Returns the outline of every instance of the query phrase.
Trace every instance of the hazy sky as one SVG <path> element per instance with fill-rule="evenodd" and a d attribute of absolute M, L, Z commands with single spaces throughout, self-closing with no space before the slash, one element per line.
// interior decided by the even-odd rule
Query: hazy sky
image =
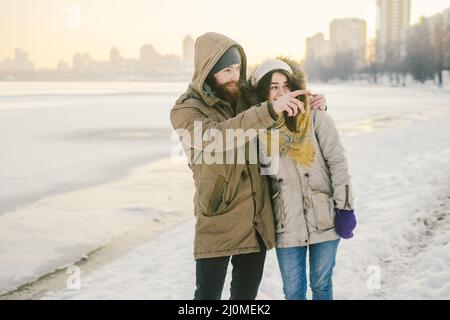
<path fill-rule="evenodd" d="M 244 46 L 250 63 L 255 63 L 265 58 L 281 53 L 298 58 L 303 57 L 305 48 L 305 38 L 319 32 L 328 33 L 328 24 L 333 18 L 352 17 L 364 18 L 368 23 L 369 36 L 373 36 L 375 25 L 375 0 L 223 0 L 219 1 L 209 0 L 62 0 L 0 0 L 0 60 L 13 56 L 14 48 L 21 48 L 27 51 L 37 67 L 49 67 L 54 68 L 59 60 L 63 59 L 71 65 L 74 52 L 88 52 L 94 59 L 105 60 L 109 59 L 109 50 L 116 45 L 124 57 L 138 58 L 140 46 L 149 42 L 162 54 L 173 53 L 181 55 L 181 41 L 187 33 L 195 37 L 209 31 L 224 33 L 237 41 Z M 429 16 L 450 6 L 450 0 L 412 0 L 412 23 L 417 22 L 421 15 Z M 78 7 L 80 14 L 79 25 L 77 18 Z"/>

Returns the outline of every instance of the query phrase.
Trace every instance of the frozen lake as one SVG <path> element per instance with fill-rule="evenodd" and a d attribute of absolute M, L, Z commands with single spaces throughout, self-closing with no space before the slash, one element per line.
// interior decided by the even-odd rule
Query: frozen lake
<path fill-rule="evenodd" d="M 184 84 L 159 84 L 155 86 L 138 84 L 135 87 L 129 84 L 73 84 L 61 83 L 54 84 L 30 83 L 10 84 L 0 83 L 0 144 L 2 151 L 0 157 L 0 213 L 8 211 L 20 205 L 32 202 L 48 194 L 62 192 L 112 179 L 124 174 L 133 166 L 167 154 L 170 149 L 170 133 L 169 110 L 177 96 L 186 88 Z"/>

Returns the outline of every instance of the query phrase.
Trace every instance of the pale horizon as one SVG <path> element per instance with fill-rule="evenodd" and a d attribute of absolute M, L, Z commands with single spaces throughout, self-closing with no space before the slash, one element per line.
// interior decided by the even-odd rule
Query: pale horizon
<path fill-rule="evenodd" d="M 140 48 L 145 44 L 152 44 L 159 54 L 175 54 L 181 57 L 183 37 L 190 34 L 194 39 L 203 33 L 211 31 L 223 33 L 237 41 L 244 47 L 250 64 L 257 63 L 266 58 L 281 54 L 288 55 L 298 59 L 303 58 L 306 38 L 322 31 L 328 38 L 328 26 L 333 19 L 351 17 L 365 19 L 368 27 L 368 37 L 373 39 L 375 32 L 376 0 L 346 0 L 338 2 L 330 0 L 317 0 L 313 1 L 291 0 L 275 3 L 267 1 L 244 1 L 230 0 L 226 2 L 216 2 L 204 0 L 191 1 L 131 0 L 126 2 L 101 0 L 40 0 L 38 6 L 32 0 L 0 0 L 0 60 L 13 57 L 15 48 L 20 48 L 27 52 L 36 68 L 56 68 L 58 61 L 63 60 L 71 65 L 73 56 L 76 52 L 87 53 L 95 60 L 109 61 L 109 52 L 112 47 L 117 47 L 124 58 L 138 58 Z M 421 16 L 430 16 L 450 7 L 450 0 L 412 0 L 411 23 L 417 23 Z M 72 19 L 80 7 L 80 26 Z"/>

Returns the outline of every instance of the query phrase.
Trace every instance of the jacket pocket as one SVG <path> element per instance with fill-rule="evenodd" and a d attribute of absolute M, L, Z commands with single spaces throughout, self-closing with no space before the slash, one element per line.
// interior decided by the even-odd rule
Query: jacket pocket
<path fill-rule="evenodd" d="M 197 198 L 204 215 L 209 217 L 224 214 L 229 202 L 225 201 L 225 197 L 227 186 L 225 177 L 220 175 L 215 179 L 200 179 L 197 189 Z"/>
<path fill-rule="evenodd" d="M 312 204 L 317 230 L 329 230 L 335 226 L 334 217 L 334 207 L 332 199 L 328 194 L 319 192 L 312 193 Z"/>
<path fill-rule="evenodd" d="M 271 184 L 272 204 L 274 213 L 275 227 L 275 233 L 283 233 L 285 230 L 285 211 L 283 199 L 283 195 L 281 190 L 281 186 L 282 180 L 270 179 L 272 180 Z"/>

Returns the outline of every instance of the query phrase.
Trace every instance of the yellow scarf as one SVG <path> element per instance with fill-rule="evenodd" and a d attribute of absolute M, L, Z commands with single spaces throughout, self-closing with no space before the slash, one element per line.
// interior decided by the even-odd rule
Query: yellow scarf
<path fill-rule="evenodd" d="M 296 115 L 295 124 L 297 132 L 291 131 L 286 125 L 285 120 L 283 115 L 280 115 L 276 123 L 267 133 L 267 145 L 271 147 L 272 130 L 279 129 L 279 155 L 285 155 L 292 159 L 298 164 L 310 168 L 314 160 L 315 155 L 315 151 L 311 136 L 311 111 L 309 103 L 309 98 L 307 98 L 305 105 L 305 113 Z M 264 151 L 269 157 L 271 154 L 271 150 L 265 146 Z"/>

